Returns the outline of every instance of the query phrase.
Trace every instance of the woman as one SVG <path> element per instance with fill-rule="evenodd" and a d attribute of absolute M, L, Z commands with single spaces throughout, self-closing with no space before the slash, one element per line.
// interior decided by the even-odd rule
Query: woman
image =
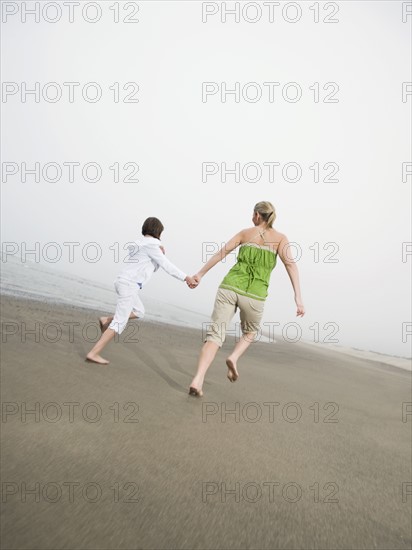
<path fill-rule="evenodd" d="M 228 371 L 227 376 L 232 383 L 238 379 L 237 361 L 253 341 L 259 330 L 271 273 L 276 264 L 277 256 L 281 258 L 289 275 L 295 294 L 295 300 L 297 307 L 297 316 L 303 316 L 305 312 L 301 297 L 297 265 L 288 256 L 288 240 L 285 235 L 276 231 L 272 226 L 276 216 L 275 209 L 270 202 L 260 202 L 255 205 L 252 220 L 254 227 L 242 230 L 229 240 L 225 247 L 215 254 L 193 278 L 199 283 L 205 274 L 235 248 L 240 245 L 237 262 L 226 275 L 218 288 L 211 320 L 199 358 L 197 372 L 189 388 L 189 394 L 198 397 L 203 396 L 202 387 L 205 375 L 217 352 L 224 342 L 226 330 L 238 307 L 240 312 L 242 336 L 226 360 Z"/>
<path fill-rule="evenodd" d="M 118 276 L 115 282 L 115 287 L 118 297 L 114 316 L 100 317 L 100 325 L 102 332 L 102 336 L 86 357 L 86 361 L 106 365 L 109 361 L 100 356 L 101 351 L 112 339 L 117 331 L 119 335 L 125 328 L 129 319 L 140 319 L 144 317 L 145 310 L 138 294 L 140 289 L 149 281 L 153 274 L 160 266 L 170 275 L 180 280 L 185 281 L 190 288 L 194 288 L 198 285 L 195 280 L 179 269 L 166 258 L 160 239 L 164 227 L 158 218 L 151 217 L 146 219 L 142 227 L 142 237 L 129 247 L 129 254 L 125 261 L 126 265 Z"/>

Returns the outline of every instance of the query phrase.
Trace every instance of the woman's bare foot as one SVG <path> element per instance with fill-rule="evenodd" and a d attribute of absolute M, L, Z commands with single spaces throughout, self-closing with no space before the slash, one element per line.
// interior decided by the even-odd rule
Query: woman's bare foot
<path fill-rule="evenodd" d="M 101 332 L 104 333 L 107 328 L 108 328 L 110 324 L 109 317 L 100 317 L 99 319 L 100 329 L 101 327 Z"/>
<path fill-rule="evenodd" d="M 202 397 L 203 395 L 203 391 L 200 389 L 196 388 L 192 386 L 190 386 L 189 391 L 189 395 L 197 397 Z"/>
<path fill-rule="evenodd" d="M 103 358 L 99 355 L 94 355 L 89 353 L 86 357 L 86 361 L 103 365 L 105 365 L 109 364 L 109 361 Z"/>
<path fill-rule="evenodd" d="M 239 378 L 239 374 L 236 367 L 236 363 L 231 359 L 227 357 L 226 363 L 228 370 L 227 376 L 230 381 L 234 382 Z"/>
<path fill-rule="evenodd" d="M 197 396 L 198 397 L 202 397 L 203 395 L 202 387 L 203 385 L 203 380 L 201 376 L 197 375 L 193 378 L 193 379 L 190 385 L 189 390 L 189 395 Z"/>

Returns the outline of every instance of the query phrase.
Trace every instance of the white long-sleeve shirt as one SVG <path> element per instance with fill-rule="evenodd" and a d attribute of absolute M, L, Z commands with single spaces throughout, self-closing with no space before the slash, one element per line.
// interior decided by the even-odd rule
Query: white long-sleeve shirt
<path fill-rule="evenodd" d="M 129 253 L 125 260 L 124 267 L 118 276 L 128 280 L 133 283 L 139 283 L 139 286 L 142 286 L 148 282 L 153 274 L 160 267 L 166 271 L 170 275 L 180 280 L 184 281 L 187 275 L 166 258 L 160 248 L 161 242 L 160 240 L 150 236 L 143 236 L 128 247 Z"/>

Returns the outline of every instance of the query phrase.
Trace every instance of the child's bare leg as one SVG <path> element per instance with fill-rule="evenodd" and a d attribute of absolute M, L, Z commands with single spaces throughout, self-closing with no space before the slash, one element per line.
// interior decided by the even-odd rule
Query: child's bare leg
<path fill-rule="evenodd" d="M 237 368 L 237 361 L 246 350 L 253 341 L 256 333 L 244 333 L 235 346 L 232 352 L 228 357 L 226 361 L 226 364 L 228 368 L 228 377 L 230 381 L 234 382 L 238 379 L 239 375 Z"/>
<path fill-rule="evenodd" d="M 214 342 L 210 341 L 206 341 L 203 345 L 200 354 L 198 363 L 197 372 L 190 386 L 195 388 L 201 390 L 204 380 L 205 375 L 215 356 L 219 348 L 218 344 Z"/>
<path fill-rule="evenodd" d="M 86 359 L 93 362 L 100 364 L 109 364 L 109 361 L 101 357 L 100 353 L 107 344 L 114 338 L 115 332 L 113 329 L 108 328 L 108 329 L 104 331 L 101 337 L 89 353 L 87 354 Z"/>
<path fill-rule="evenodd" d="M 100 317 L 99 320 L 101 331 L 102 333 L 106 331 L 112 321 L 114 317 L 113 314 L 112 316 Z M 129 319 L 134 319 L 139 318 L 132 312 L 129 317 Z"/>

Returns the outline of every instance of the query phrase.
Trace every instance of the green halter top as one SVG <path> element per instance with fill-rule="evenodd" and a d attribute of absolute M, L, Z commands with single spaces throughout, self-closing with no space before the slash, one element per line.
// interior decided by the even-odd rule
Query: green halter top
<path fill-rule="evenodd" d="M 242 295 L 255 299 L 264 301 L 268 295 L 268 289 L 271 273 L 276 264 L 277 254 L 268 249 L 252 243 L 245 243 L 240 246 L 236 264 L 231 268 L 220 284 L 220 288 L 232 290 Z"/>

